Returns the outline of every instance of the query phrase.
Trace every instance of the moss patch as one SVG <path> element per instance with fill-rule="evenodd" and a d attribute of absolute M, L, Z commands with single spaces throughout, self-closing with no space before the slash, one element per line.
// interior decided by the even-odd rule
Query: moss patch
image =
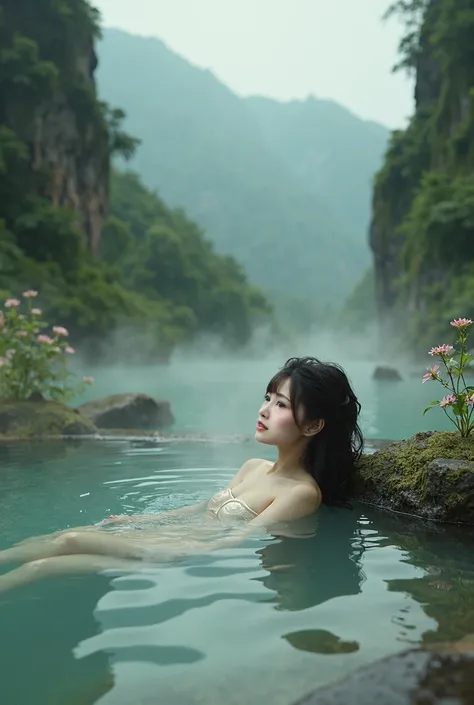
<path fill-rule="evenodd" d="M 399 511 L 406 511 L 437 520 L 446 521 L 467 521 L 474 524 L 474 438 L 465 439 L 455 432 L 420 433 L 405 441 L 393 443 L 371 455 L 364 456 L 359 463 L 357 493 L 360 498 L 383 507 Z M 461 511 L 463 517 L 458 516 Z"/>
<path fill-rule="evenodd" d="M 30 401 L 18 402 L 0 401 L 0 440 L 14 440 L 29 439 L 68 435 L 89 435 L 97 433 L 97 429 L 93 423 L 75 410 L 61 403 L 49 401 L 37 402 Z"/>

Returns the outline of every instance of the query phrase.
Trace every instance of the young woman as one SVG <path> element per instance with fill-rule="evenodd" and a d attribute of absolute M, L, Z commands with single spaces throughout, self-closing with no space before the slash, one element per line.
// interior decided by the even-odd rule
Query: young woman
<path fill-rule="evenodd" d="M 100 571 L 106 569 L 135 570 L 144 564 L 164 561 L 198 552 L 205 552 L 240 542 L 245 535 L 263 529 L 278 533 L 282 525 L 312 515 L 321 503 L 346 506 L 350 497 L 354 465 L 362 450 L 362 435 L 358 425 L 360 405 L 343 370 L 335 364 L 321 362 L 315 358 L 290 358 L 269 383 L 258 415 L 255 438 L 258 442 L 276 447 L 278 451 L 277 462 L 255 459 L 247 460 L 226 488 L 214 495 L 209 501 L 160 515 L 116 516 L 110 517 L 94 527 L 85 527 L 27 540 L 9 549 L 0 552 L 0 564 L 23 563 L 20 567 L 0 577 L 0 592 L 44 577 Z M 201 514 L 200 527 L 184 524 L 173 529 L 168 525 L 149 527 L 152 521 L 159 522 L 162 517 L 188 517 Z M 215 527 L 219 525 L 244 525 L 246 529 L 233 536 L 209 541 L 210 529 Z M 128 525 L 126 534 L 113 535 L 110 530 L 119 532 Z"/>

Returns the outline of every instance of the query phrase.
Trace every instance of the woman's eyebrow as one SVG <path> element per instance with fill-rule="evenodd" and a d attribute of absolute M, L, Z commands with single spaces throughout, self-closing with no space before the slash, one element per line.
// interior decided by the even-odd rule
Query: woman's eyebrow
<path fill-rule="evenodd" d="M 281 397 L 285 399 L 289 402 L 290 402 L 290 399 L 286 396 L 278 392 L 277 391 L 276 396 L 277 396 Z"/>

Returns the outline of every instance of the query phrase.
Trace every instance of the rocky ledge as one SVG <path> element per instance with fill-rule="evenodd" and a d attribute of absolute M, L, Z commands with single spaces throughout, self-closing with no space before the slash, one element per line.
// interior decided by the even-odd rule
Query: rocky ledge
<path fill-rule="evenodd" d="M 94 423 L 99 429 L 109 429 L 144 430 L 168 428 L 174 424 L 174 418 L 170 407 L 170 403 L 166 400 L 156 400 L 146 394 L 130 393 L 124 393 L 107 396 L 103 398 L 85 403 L 77 407 L 77 411 Z"/>
<path fill-rule="evenodd" d="M 413 649 L 377 662 L 359 670 L 338 684 L 317 690 L 294 705 L 366 705 L 430 705 L 445 703 L 451 705 L 471 705 L 474 691 L 474 637 L 467 637 L 463 640 L 452 644 L 435 645 L 429 649 Z"/>
<path fill-rule="evenodd" d="M 125 434 L 135 435 L 136 431 L 155 433 L 172 425 L 174 421 L 169 402 L 164 400 L 156 400 L 144 394 L 130 394 L 113 395 L 72 408 L 64 404 L 44 399 L 39 395 L 27 401 L 14 402 L 0 399 L 0 440 L 38 439 L 77 436 L 97 436 L 101 430 L 109 430 L 116 435 Z"/>
<path fill-rule="evenodd" d="M 364 455 L 359 463 L 356 493 L 358 499 L 388 510 L 406 513 L 439 522 L 474 524 L 474 439 L 461 437 L 458 433 L 438 432 L 419 433 L 407 440 L 392 443 L 370 455 Z"/>
<path fill-rule="evenodd" d="M 92 435 L 97 433 L 97 429 L 91 421 L 81 415 L 78 411 L 58 402 L 40 400 L 36 401 L 22 401 L 18 402 L 0 401 L 0 440 L 22 440 L 44 438 L 59 436 L 77 436 Z"/>

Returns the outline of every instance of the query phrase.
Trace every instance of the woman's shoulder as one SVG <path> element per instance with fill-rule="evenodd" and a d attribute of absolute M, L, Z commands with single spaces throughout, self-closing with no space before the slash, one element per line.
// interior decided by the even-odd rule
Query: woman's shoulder
<path fill-rule="evenodd" d="M 272 462 L 264 459 L 258 458 L 251 458 L 243 464 L 241 469 L 245 471 L 249 471 L 254 470 L 258 468 L 270 468 L 273 464 Z"/>

